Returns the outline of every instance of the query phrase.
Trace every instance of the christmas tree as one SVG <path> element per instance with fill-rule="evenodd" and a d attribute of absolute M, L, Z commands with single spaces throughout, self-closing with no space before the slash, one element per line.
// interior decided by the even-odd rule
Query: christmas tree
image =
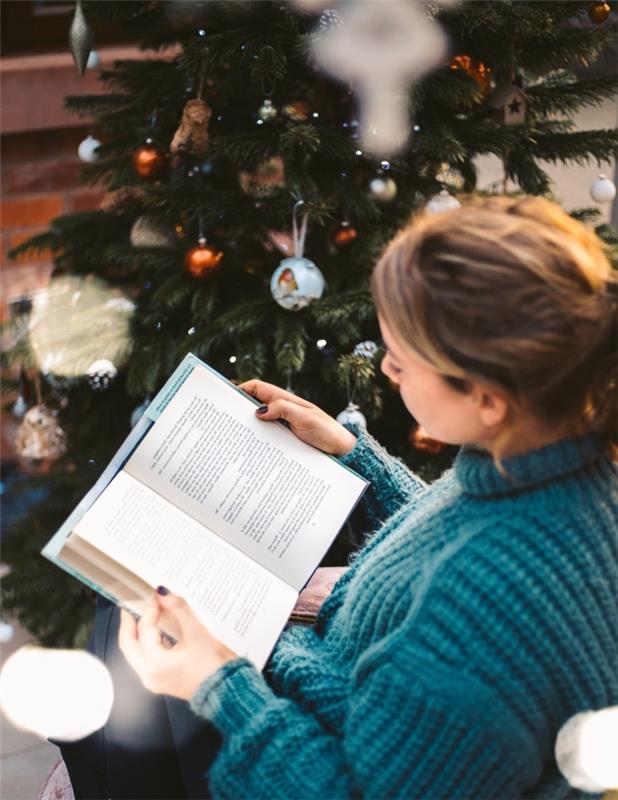
<path fill-rule="evenodd" d="M 286 386 L 336 415 L 351 402 L 359 407 L 375 436 L 425 476 L 434 477 L 451 462 L 453 450 L 423 438 L 379 370 L 379 332 L 367 286 L 371 268 L 388 239 L 420 208 L 439 209 L 476 190 L 476 157 L 493 153 L 504 162 L 504 186 L 529 194 L 550 194 L 552 188 L 540 162 L 610 161 L 618 150 L 617 131 L 573 131 L 573 113 L 613 95 L 618 88 L 615 74 L 585 74 L 616 37 L 607 3 L 511 0 L 423 6 L 423 14 L 448 34 L 450 53 L 408 91 L 411 134 L 399 153 L 382 155 L 364 147 L 356 87 L 318 71 L 310 46 L 313 36 L 346 28 L 346 8 L 316 3 L 249 2 L 82 2 L 71 38 L 74 57 L 83 64 L 99 23 L 115 23 L 130 33 L 149 54 L 144 60 L 122 61 L 100 74 L 107 94 L 66 98 L 67 109 L 96 121 L 96 139 L 83 142 L 84 180 L 105 186 L 107 194 L 98 210 L 55 218 L 49 231 L 19 247 L 53 250 L 57 289 L 50 288 L 48 307 L 23 324 L 33 329 L 6 357 L 7 363 L 22 364 L 37 381 L 39 402 L 60 412 L 42 421 L 51 441 L 33 446 L 22 423 L 22 453 L 51 467 L 45 474 L 21 483 L 24 493 L 43 486 L 45 496 L 8 536 L 2 559 L 12 567 L 4 582 L 4 614 L 15 614 L 46 644 L 83 643 L 92 615 L 92 593 L 38 556 L 41 548 L 93 483 L 128 432 L 143 403 L 153 395 L 189 350 L 234 381 L 257 377 Z M 340 564 L 363 531 L 352 529 L 329 557 Z"/>

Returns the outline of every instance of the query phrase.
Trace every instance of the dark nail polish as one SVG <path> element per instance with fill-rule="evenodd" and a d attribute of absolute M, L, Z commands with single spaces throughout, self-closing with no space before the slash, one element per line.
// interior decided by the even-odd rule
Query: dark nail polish
<path fill-rule="evenodd" d="M 166 587 L 162 586 L 158 586 L 156 590 L 158 594 L 162 595 L 164 596 L 169 594 L 171 592 Z"/>
<path fill-rule="evenodd" d="M 264 415 L 268 410 L 268 406 L 266 405 L 262 405 L 256 409 L 256 414 L 260 415 Z"/>

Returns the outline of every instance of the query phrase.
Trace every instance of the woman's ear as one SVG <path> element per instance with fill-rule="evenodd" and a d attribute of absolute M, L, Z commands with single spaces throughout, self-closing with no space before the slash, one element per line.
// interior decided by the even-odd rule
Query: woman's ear
<path fill-rule="evenodd" d="M 477 407 L 480 422 L 486 429 L 493 429 L 501 425 L 506 421 L 509 410 L 509 403 L 506 395 L 486 386 L 475 384 L 473 390 L 473 394 Z"/>

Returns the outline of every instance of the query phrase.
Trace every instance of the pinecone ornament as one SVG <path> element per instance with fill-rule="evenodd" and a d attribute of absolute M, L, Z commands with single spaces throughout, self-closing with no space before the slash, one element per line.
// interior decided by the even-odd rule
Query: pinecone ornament
<path fill-rule="evenodd" d="M 209 145 L 208 125 L 211 115 L 211 109 L 204 100 L 196 98 L 188 101 L 183 110 L 180 126 L 175 133 L 170 146 L 169 147 L 176 163 L 183 154 L 190 154 L 196 158 L 204 158 L 208 151 Z"/>
<path fill-rule="evenodd" d="M 43 404 L 39 404 L 29 409 L 26 413 L 23 420 L 18 429 L 15 442 L 16 451 L 19 456 L 31 460 L 48 460 L 53 461 L 58 459 L 66 452 L 66 433 L 57 422 L 56 414 Z"/>

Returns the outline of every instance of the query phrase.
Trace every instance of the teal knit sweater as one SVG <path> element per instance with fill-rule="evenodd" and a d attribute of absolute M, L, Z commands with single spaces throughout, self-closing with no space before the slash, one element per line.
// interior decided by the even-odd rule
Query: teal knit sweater
<path fill-rule="evenodd" d="M 364 501 L 378 528 L 327 600 L 314 627 L 289 629 L 280 639 L 264 677 L 243 658 L 228 663 L 202 684 L 192 699 L 192 710 L 211 721 L 222 734 L 222 745 L 208 777 L 215 798 L 478 798 L 565 797 L 571 792 L 557 770 L 552 751 L 560 725 L 577 712 L 618 704 L 618 479 L 616 469 L 592 436 L 564 441 L 504 462 L 508 478 L 500 475 L 487 453 L 464 447 L 450 470 L 429 488 L 363 433 L 354 449 L 342 460 L 372 482 Z"/>

